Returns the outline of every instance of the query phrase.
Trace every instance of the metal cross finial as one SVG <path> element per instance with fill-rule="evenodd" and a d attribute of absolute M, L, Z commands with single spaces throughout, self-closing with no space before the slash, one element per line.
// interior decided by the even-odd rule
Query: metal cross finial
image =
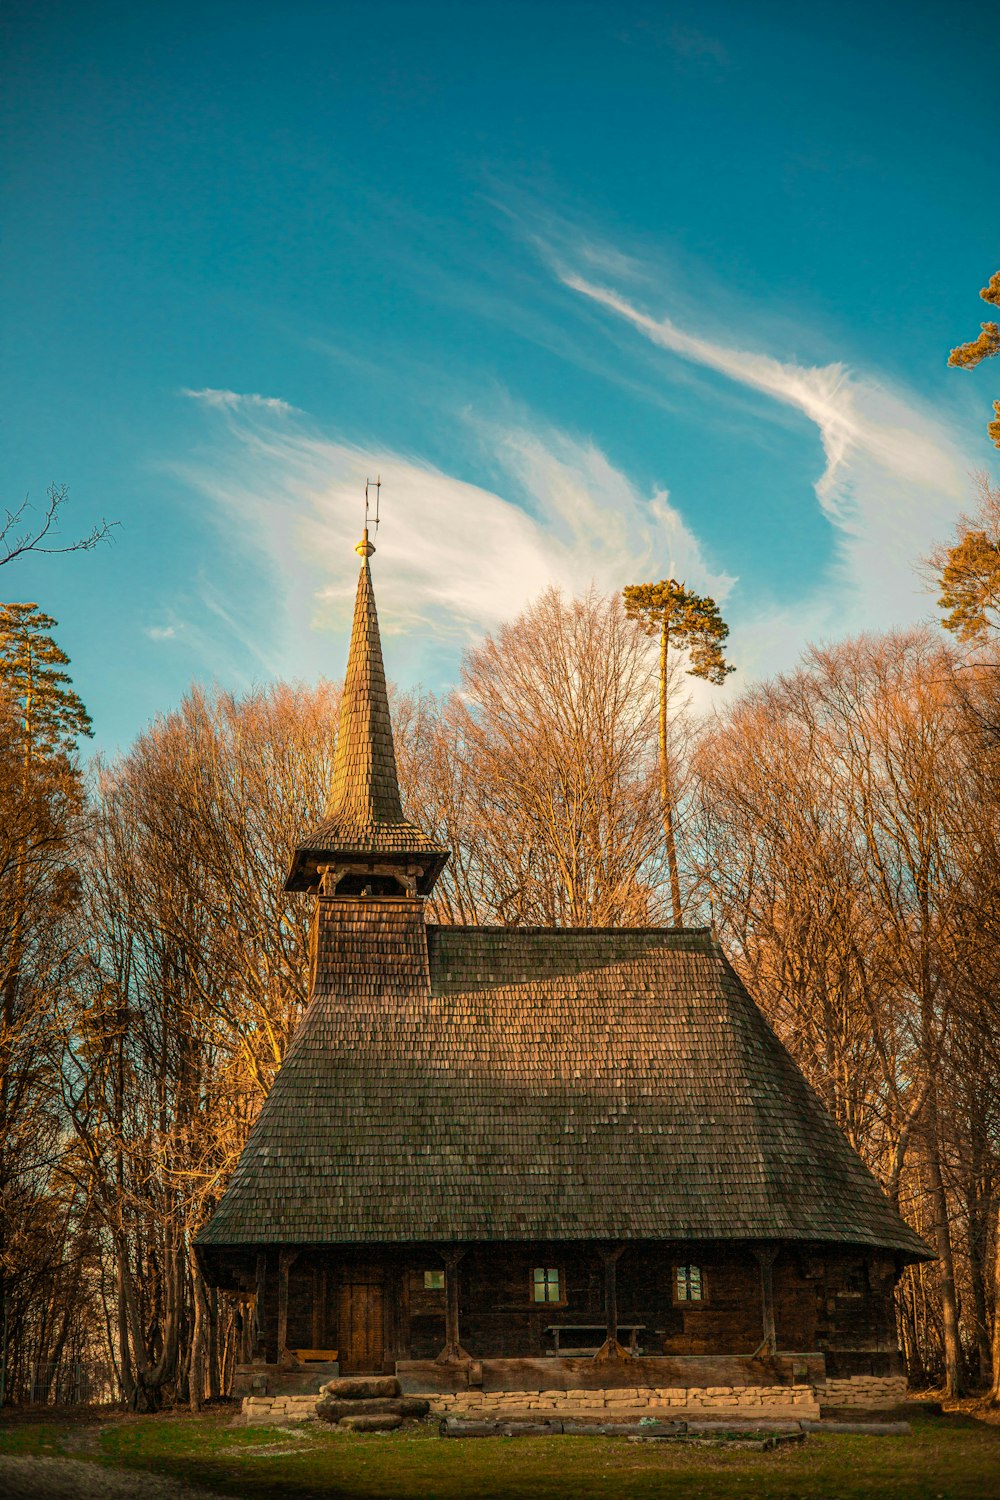
<path fill-rule="evenodd" d="M 379 507 L 381 480 L 379 474 L 374 481 L 366 479 L 365 494 L 365 524 L 367 529 L 369 521 L 370 499 L 370 491 L 374 490 L 375 494 L 374 505 L 374 525 L 376 532 L 379 524 Z"/>
<path fill-rule="evenodd" d="M 379 474 L 374 482 L 366 478 L 365 491 L 365 526 L 362 540 L 355 549 L 361 556 L 370 557 L 376 550 L 373 543 L 369 541 L 369 524 L 371 503 L 370 492 L 374 490 L 374 526 L 376 533 L 379 525 L 379 506 L 381 481 Z"/>

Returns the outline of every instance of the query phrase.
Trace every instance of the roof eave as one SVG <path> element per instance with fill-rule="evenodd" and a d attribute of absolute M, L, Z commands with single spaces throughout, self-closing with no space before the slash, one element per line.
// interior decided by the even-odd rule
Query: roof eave
<path fill-rule="evenodd" d="M 365 861 L 373 858 L 372 851 L 342 847 L 327 849 L 301 846 L 295 850 L 283 890 L 287 892 L 315 893 L 319 877 L 318 865 L 347 860 Z M 428 896 L 450 857 L 450 851 L 428 841 L 425 848 L 410 851 L 403 857 L 388 852 L 379 859 L 401 863 L 418 864 L 422 867 L 416 883 L 417 894 Z"/>

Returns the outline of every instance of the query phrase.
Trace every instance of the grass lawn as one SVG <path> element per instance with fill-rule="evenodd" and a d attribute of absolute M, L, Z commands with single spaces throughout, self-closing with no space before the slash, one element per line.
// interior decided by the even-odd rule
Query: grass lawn
<path fill-rule="evenodd" d="M 802 1445 L 767 1453 L 631 1444 L 627 1440 L 570 1436 L 545 1438 L 440 1440 L 433 1422 L 394 1434 L 349 1434 L 314 1428 L 282 1429 L 234 1427 L 231 1410 L 202 1415 L 128 1418 L 109 1414 L 98 1422 L 6 1422 L 0 1425 L 0 1453 L 66 1455 L 120 1468 L 151 1471 L 242 1500 L 312 1499 L 365 1500 L 391 1496 L 393 1500 L 506 1500 L 511 1497 L 570 1500 L 612 1496 L 617 1500 L 675 1496 L 690 1500 L 733 1500 L 880 1497 L 927 1497 L 931 1500 L 1000 1500 L 1000 1427 L 964 1414 L 917 1414 L 909 1437 L 809 1436 Z"/>

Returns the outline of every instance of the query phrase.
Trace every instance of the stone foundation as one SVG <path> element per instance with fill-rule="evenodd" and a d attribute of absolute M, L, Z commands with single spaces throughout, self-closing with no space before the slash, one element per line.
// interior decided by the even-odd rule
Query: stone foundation
<path fill-rule="evenodd" d="M 316 1409 L 321 1397 L 315 1393 L 307 1395 L 250 1396 L 243 1399 L 242 1413 L 247 1425 L 285 1425 L 289 1423 L 317 1420 Z"/>
<path fill-rule="evenodd" d="M 602 1414 L 607 1418 L 634 1413 L 651 1416 L 666 1413 L 679 1416 L 727 1414 L 818 1418 L 819 1408 L 814 1386 L 803 1386 L 586 1389 L 525 1392 L 465 1393 L 430 1397 L 431 1412 L 442 1416 L 463 1414 L 502 1418 L 513 1413 L 546 1413 L 558 1415 Z"/>
<path fill-rule="evenodd" d="M 907 1400 L 908 1387 L 905 1375 L 881 1376 L 856 1375 L 848 1378 L 828 1378 L 823 1386 L 816 1387 L 820 1401 L 825 1407 L 852 1407 L 860 1409 L 885 1409 L 897 1406 Z"/>
<path fill-rule="evenodd" d="M 885 1410 L 906 1401 L 907 1387 L 905 1376 L 855 1376 L 808 1384 L 769 1386 L 645 1387 L 495 1392 L 467 1391 L 456 1394 L 429 1395 L 431 1416 L 471 1416 L 496 1419 L 531 1413 L 559 1415 L 602 1415 L 608 1420 L 628 1415 L 723 1416 L 805 1419 L 818 1419 L 821 1407 Z M 279 1425 L 316 1419 L 317 1393 L 245 1397 L 242 1408 L 247 1425 Z"/>

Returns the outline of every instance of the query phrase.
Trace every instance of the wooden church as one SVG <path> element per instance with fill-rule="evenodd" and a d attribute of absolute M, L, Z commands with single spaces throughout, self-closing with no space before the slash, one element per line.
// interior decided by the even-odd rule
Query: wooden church
<path fill-rule="evenodd" d="M 341 1373 L 397 1373 L 413 1391 L 709 1384 L 720 1360 L 737 1383 L 892 1374 L 900 1368 L 891 1292 L 904 1264 L 930 1256 L 844 1138 L 764 1019 L 707 929 L 553 929 L 431 925 L 424 907 L 449 853 L 403 816 L 365 532 L 328 814 L 297 846 L 285 887 L 315 898 L 311 999 L 216 1212 L 197 1240 L 208 1280 L 243 1295 L 253 1311 L 255 1369 L 278 1378 L 317 1359 L 337 1360 Z"/>

